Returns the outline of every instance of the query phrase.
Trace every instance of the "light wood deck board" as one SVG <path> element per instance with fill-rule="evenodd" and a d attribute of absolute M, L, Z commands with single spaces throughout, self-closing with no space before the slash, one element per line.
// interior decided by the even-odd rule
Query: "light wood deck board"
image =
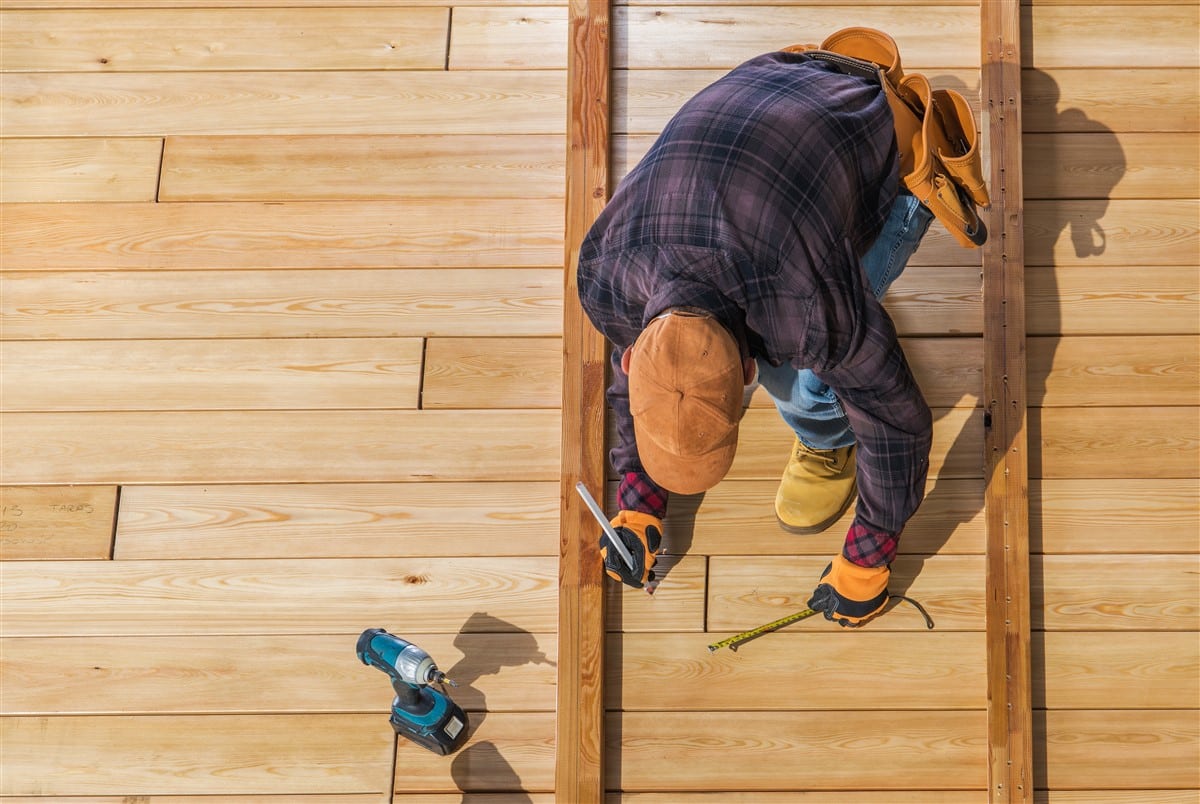
<path fill-rule="evenodd" d="M 547 267 L 556 265 L 562 244 L 559 202 L 552 199 L 451 198 L 398 201 L 299 203 L 111 204 L 6 204 L 1 225 L 6 244 L 5 271 L 317 268 Z"/>
<path fill-rule="evenodd" d="M 0 138 L 0 203 L 52 202 L 153 202 L 156 198 L 163 143 L 160 138 L 64 138 L 16 139 Z"/>
<path fill-rule="evenodd" d="M 4 365 L 5 392 L 0 407 L 3 411 L 272 410 L 353 409 L 417 409 L 421 377 L 422 340 L 418 339 L 327 339 L 260 339 L 124 341 L 33 341 L 0 343 L 0 358 Z"/>
<path fill-rule="evenodd" d="M 1195 710 L 1154 711 L 1076 710 L 1052 710 L 1038 716 L 1035 721 L 1035 737 L 1044 748 L 1038 762 L 1038 774 L 1050 788 L 1058 790 L 1144 790 L 1189 788 L 1194 795 L 1197 752 L 1200 748 L 1200 724 Z"/>
<path fill-rule="evenodd" d="M 1173 133 L 1114 133 L 1106 129 L 1093 132 L 1042 134 L 1026 134 L 1023 140 L 1027 197 L 1033 199 L 1134 199 L 1138 198 L 1163 199 L 1188 198 L 1200 184 L 1200 156 L 1192 146 L 1196 139 L 1193 134 Z"/>
<path fill-rule="evenodd" d="M 56 74 L 14 73 L 5 76 L 6 94 L 0 101 L 7 136 L 34 137 L 55 136 L 64 129 L 81 136 L 135 136 L 269 134 L 562 134 L 566 81 L 564 71 L 381 71 L 291 72 L 176 73 Z"/>
<path fill-rule="evenodd" d="M 1048 554 L 1188 553 L 1199 550 L 1195 534 L 1200 533 L 1200 506 L 1196 505 L 1197 484 L 1195 480 L 1154 478 L 1084 479 L 1043 479 L 1030 482 L 1031 525 L 1036 551 Z"/>
<path fill-rule="evenodd" d="M 497 338 L 430 338 L 426 346 L 421 399 L 423 409 L 486 408 L 558 408 L 562 402 L 562 340 L 558 338 L 501 339 Z"/>
<path fill-rule="evenodd" d="M 62 486 L 24 487 L 0 485 L 0 560 L 7 561 L 25 559 L 107 559 L 112 553 L 118 490 L 115 486 Z"/>
<path fill-rule="evenodd" d="M 359 633 L 373 623 L 403 623 L 407 632 L 415 634 L 457 632 L 474 614 L 487 613 L 484 628 L 542 633 L 554 631 L 556 620 L 555 591 L 556 566 L 552 557 L 413 558 L 70 562 L 15 562 L 5 568 L 5 635 L 10 636 L 154 636 L 276 633 L 285 634 Z M 86 619 L 78 616 L 82 605 L 89 613 Z M 414 609 L 422 611 L 419 619 L 412 616 Z M 347 656 L 354 661 L 352 644 Z"/>
<path fill-rule="evenodd" d="M 1126 408 L 1036 408 L 1030 415 L 1030 445 L 1031 477 L 1062 479 L 1075 478 L 1196 478 L 1200 451 L 1200 417 L 1195 407 Z"/>
<path fill-rule="evenodd" d="M 1200 10 L 1195 6 L 1162 6 L 1129 2 L 1129 15 L 1117 13 L 1080 14 L 1077 9 L 1034 6 L 1030 14 L 1031 36 L 1036 45 L 1023 51 L 1023 65 L 1041 68 L 1069 67 L 1075 69 L 1092 67 L 1107 68 L 1125 51 L 1137 53 L 1137 65 L 1144 67 L 1199 67 L 1200 59 L 1193 34 L 1200 25 Z M 1145 48 L 1141 43 L 1153 42 L 1153 47 Z"/>
<path fill-rule="evenodd" d="M 447 271 L 442 269 L 361 270 L 276 270 L 11 273 L 0 275 L 0 321 L 8 338 L 14 340 L 161 339 L 472 336 L 558 336 L 562 332 L 561 270 L 488 268 Z"/>
<path fill-rule="evenodd" d="M 1197 631 L 1200 624 L 1200 578 L 1196 571 L 1198 559 L 1194 553 L 1189 555 L 1079 555 L 1035 556 L 1032 560 L 1034 627 L 1051 631 L 1089 630 L 1110 631 Z"/>
<path fill-rule="evenodd" d="M 1200 690 L 1194 682 L 1200 671 L 1200 643 L 1195 632 L 1056 632 L 1042 633 L 1034 639 L 1034 660 L 1039 669 L 1038 676 L 1042 681 L 1034 690 L 1034 707 L 1058 710 L 1085 709 L 1200 709 Z"/>
<path fill-rule="evenodd" d="M 1110 201 L 1102 200 L 1035 200 L 1026 203 L 1026 253 L 1030 266 L 1070 266 L 1074 265 L 1141 266 L 1196 265 L 1200 255 L 1200 200 L 1121 199 Z"/>
<path fill-rule="evenodd" d="M 1055 268 L 1033 268 L 1027 272 L 1027 292 L 1030 335 L 1163 335 L 1200 333 L 1200 322 L 1195 314 L 1200 297 L 1200 263 L 1189 266 L 1143 266 L 1133 262 L 1130 266 L 1111 266 L 1084 264 Z"/>
<path fill-rule="evenodd" d="M 309 558 L 480 555 L 500 552 L 506 555 L 555 555 L 559 528 L 557 483 L 522 480 L 476 483 L 262 484 L 235 486 L 124 486 L 114 553 L 117 559 Z"/>
<path fill-rule="evenodd" d="M 1031 338 L 1027 342 L 1031 405 L 1048 407 L 1145 406 L 1167 405 L 1200 406 L 1200 338 L 1193 336 L 1154 336 L 1122 337 L 1100 336 L 1096 337 Z"/>
<path fill-rule="evenodd" d="M 1059 68 L 1043 70 L 1025 69 L 1022 74 L 1022 91 L 1025 117 L 1023 133 L 1052 132 L 1093 132 L 1107 130 L 1118 132 L 1194 132 L 1200 129 L 1200 72 L 1191 69 L 1143 68 L 1132 70 L 1108 64 L 1085 69 Z"/>
<path fill-rule="evenodd" d="M 360 411 L 351 416 L 338 411 L 244 412 L 205 411 L 201 412 L 11 413 L 4 415 L 5 449 L 0 464 L 7 483 L 31 485 L 61 483 L 66 477 L 77 483 L 108 484 L 311 482 L 427 481 L 438 480 L 487 481 L 519 476 L 531 480 L 551 480 L 558 476 L 559 411 Z"/>
<path fill-rule="evenodd" d="M 295 635 L 74 636 L 70 638 L 7 638 L 0 640 L 5 659 L 4 716 L 50 713 L 65 715 L 309 714 L 374 713 L 386 724 L 392 693 L 386 676 L 354 659 L 358 633 Z M 557 644 L 556 634 L 498 633 L 421 634 L 418 642 L 460 686 L 450 691 L 455 701 L 469 712 L 554 711 L 556 674 L 547 656 L 554 656 Z"/>
<path fill-rule="evenodd" d="M 447 65 L 449 70 L 544 69 L 559 69 L 567 60 L 568 26 L 568 12 L 566 7 L 524 7 L 506 4 L 456 6 L 453 11 L 453 25 L 451 29 Z"/>
<path fill-rule="evenodd" d="M 369 202 L 390 199 L 433 198 L 562 198 L 564 183 L 564 156 L 562 135 L 446 135 L 315 136 L 167 137 L 163 152 L 161 202 L 214 201 L 350 200 Z"/>

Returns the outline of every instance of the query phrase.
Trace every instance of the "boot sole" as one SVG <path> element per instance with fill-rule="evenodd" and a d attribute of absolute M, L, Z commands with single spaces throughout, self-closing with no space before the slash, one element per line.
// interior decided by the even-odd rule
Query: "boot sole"
<path fill-rule="evenodd" d="M 815 525 L 807 526 L 795 526 L 786 522 L 776 513 L 776 520 L 780 527 L 786 532 L 797 535 L 813 535 L 824 532 L 842 517 L 846 513 L 857 496 L 857 484 L 855 483 L 842 508 L 828 519 Z"/>

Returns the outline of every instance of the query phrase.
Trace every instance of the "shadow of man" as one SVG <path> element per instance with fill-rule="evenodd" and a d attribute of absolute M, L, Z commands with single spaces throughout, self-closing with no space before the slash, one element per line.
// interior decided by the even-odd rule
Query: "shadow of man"
<path fill-rule="evenodd" d="M 463 706 L 470 711 L 472 736 L 489 716 L 485 694 L 476 685 L 484 677 L 498 674 L 505 669 L 532 664 L 555 665 L 539 647 L 535 636 L 485 612 L 476 612 L 464 623 L 454 641 L 454 645 L 463 653 L 463 658 L 447 671 L 447 676 L 458 683 Z M 524 792 L 522 779 L 494 742 L 484 740 L 470 742 L 454 756 L 451 766 L 451 775 L 462 794 L 461 804 L 468 804 L 482 793 L 503 793 L 505 801 L 514 804 L 532 804 L 532 799 Z"/>

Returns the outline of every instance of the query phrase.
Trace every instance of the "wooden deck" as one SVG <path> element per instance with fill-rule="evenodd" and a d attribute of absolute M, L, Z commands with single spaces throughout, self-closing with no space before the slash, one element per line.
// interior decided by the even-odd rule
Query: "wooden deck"
<path fill-rule="evenodd" d="M 563 802 L 561 704 L 583 680 L 564 672 L 560 564 L 564 472 L 591 438 L 561 401 L 572 389 L 569 308 L 568 174 L 580 169 L 567 148 L 570 84 L 567 3 L 332 0 L 3 0 L 0 4 L 0 492 L 0 795 L 7 801 L 300 804 Z M 731 476 L 702 498 L 675 498 L 668 519 L 666 579 L 654 598 L 607 588 L 600 723 L 602 788 L 625 804 L 925 804 L 1028 800 L 1057 804 L 1198 803 L 1200 799 L 1200 65 L 1196 3 L 1038 0 L 1021 7 L 1021 117 L 1023 258 L 1012 275 L 1023 291 L 1022 379 L 1028 485 L 1003 497 L 1028 531 L 1031 789 L 994 788 L 988 558 L 996 559 L 985 414 L 999 299 L 984 298 L 983 261 L 936 226 L 886 301 L 936 418 L 929 496 L 903 537 L 892 589 L 921 600 L 938 624 L 932 632 L 905 606 L 855 633 L 809 619 L 733 653 L 708 654 L 707 643 L 801 608 L 847 524 L 803 540 L 778 531 L 770 504 L 792 438 L 762 395 L 753 400 Z M 671 0 L 613 5 L 608 174 L 619 181 L 683 100 L 747 57 L 856 23 L 893 32 L 908 66 L 972 97 L 984 128 L 980 3 L 967 0 L 877 0 L 833 6 L 813 0 Z M 461 685 L 454 694 L 474 720 L 470 744 L 444 759 L 392 737 L 387 678 L 355 660 L 354 639 L 366 627 L 384 627 L 422 644 Z"/>

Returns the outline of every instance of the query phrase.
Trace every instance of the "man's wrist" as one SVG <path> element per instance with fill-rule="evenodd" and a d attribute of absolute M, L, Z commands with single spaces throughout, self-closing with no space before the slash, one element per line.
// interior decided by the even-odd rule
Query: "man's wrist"
<path fill-rule="evenodd" d="M 881 567 L 890 565 L 897 554 L 900 534 L 878 529 L 856 518 L 849 528 L 843 547 L 842 554 L 849 562 L 861 567 Z"/>
<path fill-rule="evenodd" d="M 669 493 L 653 482 L 644 472 L 630 471 L 623 475 L 618 490 L 618 506 L 620 510 L 635 511 L 651 515 L 661 520 L 665 517 Z"/>

